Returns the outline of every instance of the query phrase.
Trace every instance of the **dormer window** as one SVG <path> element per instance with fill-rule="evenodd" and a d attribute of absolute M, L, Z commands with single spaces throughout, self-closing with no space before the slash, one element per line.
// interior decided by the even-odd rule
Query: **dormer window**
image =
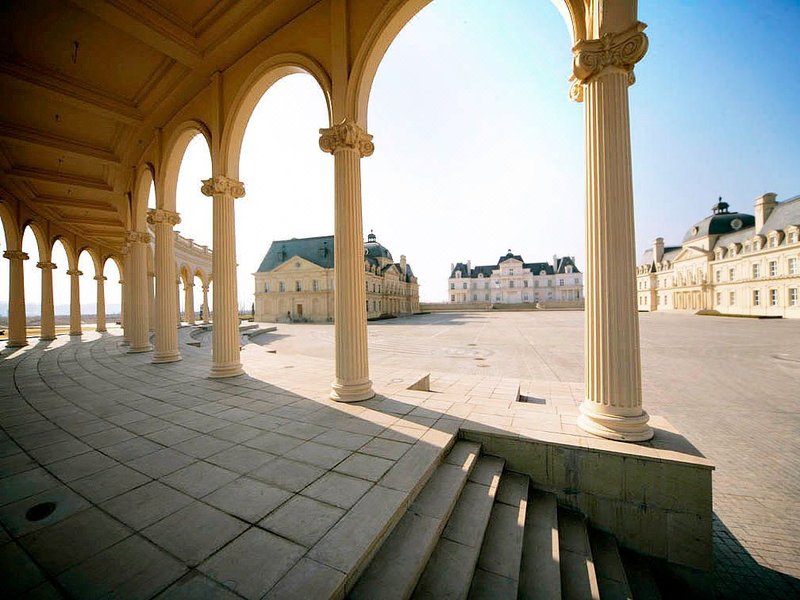
<path fill-rule="evenodd" d="M 542 276 L 546 275 L 546 271 L 544 270 L 540 270 L 539 275 Z"/>
<path fill-rule="evenodd" d="M 483 278 L 483 273 L 479 273 L 478 276 L 478 278 Z"/>
<path fill-rule="evenodd" d="M 461 272 L 456 272 L 456 273 L 455 277 L 458 278 L 462 277 L 461 276 Z"/>
<path fill-rule="evenodd" d="M 566 266 L 566 272 L 567 274 L 571 274 L 573 269 L 574 268 L 570 265 Z"/>

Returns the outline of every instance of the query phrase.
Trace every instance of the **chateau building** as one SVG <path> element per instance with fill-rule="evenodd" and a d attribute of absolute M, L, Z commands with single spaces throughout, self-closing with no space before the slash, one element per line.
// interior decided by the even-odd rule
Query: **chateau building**
<path fill-rule="evenodd" d="M 665 246 L 662 238 L 657 238 L 650 249 L 645 251 L 637 271 L 638 307 L 640 311 L 698 310 L 713 310 L 723 314 L 800 318 L 800 195 L 778 203 L 774 193 L 766 193 L 755 200 L 754 215 L 728 211 L 730 206 L 721 199 L 712 208 L 712 214 L 688 229 L 680 246 Z"/>
<path fill-rule="evenodd" d="M 334 235 L 274 241 L 255 275 L 255 320 L 260 321 L 332 321 L 334 317 Z M 419 295 L 417 279 L 403 254 L 396 264 L 389 250 L 378 242 L 374 234 L 370 233 L 364 247 L 364 259 L 367 317 L 372 318 L 387 315 L 411 314 L 419 311 Z"/>
<path fill-rule="evenodd" d="M 543 262 L 525 263 L 520 255 L 515 255 L 509 250 L 507 254 L 499 258 L 497 264 L 473 267 L 470 262 L 452 264 L 448 285 L 449 302 L 454 303 L 485 302 L 514 304 L 520 303 L 580 301 L 583 297 L 583 276 L 575 264 L 574 257 L 553 257 L 553 263 Z"/>

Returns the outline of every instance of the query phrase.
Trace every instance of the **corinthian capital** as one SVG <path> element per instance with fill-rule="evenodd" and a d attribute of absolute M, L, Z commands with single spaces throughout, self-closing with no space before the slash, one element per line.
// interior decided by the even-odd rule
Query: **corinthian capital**
<path fill-rule="evenodd" d="M 8 250 L 3 253 L 3 257 L 10 260 L 29 260 L 29 255 L 23 251 L 17 250 Z"/>
<path fill-rule="evenodd" d="M 361 157 L 366 157 L 371 155 L 374 151 L 373 136 L 366 133 L 360 126 L 350 119 L 346 118 L 340 123 L 329 128 L 323 128 L 319 130 L 320 134 L 319 146 L 324 151 L 333 154 L 339 149 L 345 148 L 357 150 Z"/>
<path fill-rule="evenodd" d="M 206 180 L 202 180 L 201 193 L 207 196 L 222 195 L 230 196 L 233 198 L 245 197 L 245 192 L 244 183 L 225 176 L 218 175 Z"/>
<path fill-rule="evenodd" d="M 152 225 L 163 223 L 167 223 L 173 226 L 178 224 L 182 221 L 180 217 L 177 213 L 161 209 L 149 209 L 147 215 L 147 222 Z"/>
<path fill-rule="evenodd" d="M 616 67 L 627 72 L 632 79 L 633 65 L 643 58 L 648 48 L 648 38 L 643 32 L 646 26 L 644 23 L 638 22 L 624 32 L 603 34 L 599 39 L 583 40 L 578 41 L 573 48 L 573 77 L 579 84 L 583 84 L 609 67 Z"/>
<path fill-rule="evenodd" d="M 38 262 L 36 266 L 40 269 L 45 270 L 53 270 L 57 268 L 56 264 L 52 262 Z"/>
<path fill-rule="evenodd" d="M 78 277 L 83 275 L 83 272 L 79 270 L 75 269 L 71 269 L 66 272 L 66 274 L 72 277 Z"/>
<path fill-rule="evenodd" d="M 150 243 L 152 238 L 150 234 L 145 232 L 133 231 L 128 231 L 126 236 L 126 240 L 129 244 L 133 244 L 138 243 L 146 244 Z"/>

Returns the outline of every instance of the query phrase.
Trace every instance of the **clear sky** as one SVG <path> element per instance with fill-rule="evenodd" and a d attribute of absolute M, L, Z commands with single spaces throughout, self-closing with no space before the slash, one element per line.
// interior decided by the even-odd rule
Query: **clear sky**
<path fill-rule="evenodd" d="M 561 14 L 546 0 L 435 0 L 405 27 L 389 49 L 377 73 L 370 100 L 369 132 L 374 135 L 376 153 L 362 161 L 364 234 L 371 229 L 396 257 L 404 253 L 419 279 L 422 300 L 445 300 L 450 264 L 459 260 L 488 265 L 510 249 L 528 261 L 551 260 L 553 255 L 574 255 L 581 269 L 585 268 L 584 219 L 583 105 L 568 100 L 571 42 Z M 735 210 L 752 213 L 755 196 L 776 191 L 780 200 L 800 194 L 800 68 L 790 49 L 800 26 L 800 4 L 794 0 L 723 1 L 639 0 L 640 19 L 648 24 L 650 50 L 636 69 L 637 82 L 630 91 L 637 243 L 637 257 L 658 235 L 677 245 L 688 228 L 709 213 L 719 195 Z M 293 75 L 277 83 L 261 100 L 247 129 L 240 173 L 248 195 L 236 202 L 237 248 L 240 305 L 250 307 L 253 290 L 252 275 L 273 239 L 333 234 L 333 158 L 318 149 L 318 129 L 327 125 L 324 98 L 309 76 Z M 178 201 L 181 234 L 211 245 L 211 200 L 199 194 L 200 179 L 210 176 L 210 159 L 201 137 L 189 146 L 179 178 Z M 0 265 L 0 298 L 7 297 L 7 268 Z M 66 284 L 56 288 L 56 304 L 67 304 L 69 290 Z M 28 300 L 38 301 L 38 281 L 26 283 Z M 118 286 L 108 285 L 109 303 L 118 303 Z M 34 245 L 26 273 L 36 271 Z"/>

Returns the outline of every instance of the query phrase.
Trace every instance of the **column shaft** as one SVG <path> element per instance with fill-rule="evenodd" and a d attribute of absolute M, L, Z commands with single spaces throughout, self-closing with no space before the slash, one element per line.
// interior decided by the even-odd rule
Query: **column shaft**
<path fill-rule="evenodd" d="M 129 249 L 128 254 L 129 273 L 126 277 L 126 286 L 128 290 L 128 296 L 126 308 L 126 329 L 128 333 L 129 353 L 138 353 L 150 351 L 152 347 L 149 337 L 149 302 L 147 270 L 147 251 L 151 236 L 147 233 L 133 231 L 128 234 Z"/>
<path fill-rule="evenodd" d="M 210 320 L 210 313 L 208 305 L 208 286 L 203 286 L 203 299 L 202 318 L 204 324 L 208 324 Z"/>
<path fill-rule="evenodd" d="M 360 160 L 362 156 L 370 156 L 374 149 L 370 136 L 352 121 L 346 120 L 332 128 L 321 129 L 320 148 L 334 155 L 335 184 L 334 277 L 335 378 L 332 383 L 330 397 L 336 400 L 350 402 L 368 399 L 374 396 L 369 374 L 367 347 L 367 324 L 362 217 Z"/>
<path fill-rule="evenodd" d="M 623 441 L 645 441 L 654 435 L 647 423 L 649 416 L 642 410 L 639 328 L 636 300 L 634 223 L 628 92 L 633 60 L 629 69 L 617 56 L 615 63 L 597 65 L 590 63 L 595 69 L 584 83 L 586 140 L 586 243 L 587 257 L 585 301 L 585 375 L 586 393 L 578 423 L 582 429 L 600 436 Z M 639 30 L 632 34 L 640 44 L 641 56 L 646 48 L 646 40 Z"/>
<path fill-rule="evenodd" d="M 185 296 L 184 300 L 185 304 L 185 319 L 188 324 L 193 325 L 195 324 L 195 315 L 193 299 L 193 289 L 194 285 L 191 284 L 186 285 L 184 290 Z"/>
<path fill-rule="evenodd" d="M 94 276 L 97 283 L 96 316 L 96 332 L 106 332 L 106 316 L 104 283 L 106 279 L 103 275 Z"/>
<path fill-rule="evenodd" d="M 8 341 L 5 347 L 12 348 L 22 347 L 28 344 L 26 337 L 26 312 L 24 290 L 24 280 L 23 261 L 29 258 L 27 254 L 18 250 L 10 250 L 4 252 L 3 256 L 9 260 L 9 312 Z"/>
<path fill-rule="evenodd" d="M 83 273 L 77 269 L 66 272 L 70 277 L 70 327 L 69 336 L 82 336 L 81 318 L 81 314 L 79 278 Z"/>
<path fill-rule="evenodd" d="M 161 209 L 153 209 L 148 212 L 148 221 L 155 228 L 155 277 L 156 289 L 155 293 L 156 311 L 155 348 L 153 358 L 154 363 L 172 362 L 181 360 L 177 340 L 177 324 L 176 320 L 177 308 L 175 304 L 176 298 L 174 289 L 175 275 L 174 235 L 173 226 L 181 221 L 177 214 Z"/>
<path fill-rule="evenodd" d="M 202 191 L 204 195 L 213 197 L 213 247 L 212 268 L 214 279 L 213 299 L 215 307 L 212 344 L 212 365 L 209 377 L 218 378 L 235 376 L 243 373 L 240 357 L 240 340 L 238 311 L 235 242 L 234 198 L 244 197 L 244 186 L 239 182 L 223 176 L 216 176 L 203 182 Z"/>
<path fill-rule="evenodd" d="M 148 328 L 151 332 L 155 331 L 155 272 L 147 272 L 147 284 L 148 306 Z"/>
<path fill-rule="evenodd" d="M 45 341 L 53 340 L 56 338 L 55 331 L 54 306 L 53 293 L 53 270 L 57 266 L 51 262 L 40 262 L 36 265 L 41 269 L 41 303 L 40 340 Z"/>

